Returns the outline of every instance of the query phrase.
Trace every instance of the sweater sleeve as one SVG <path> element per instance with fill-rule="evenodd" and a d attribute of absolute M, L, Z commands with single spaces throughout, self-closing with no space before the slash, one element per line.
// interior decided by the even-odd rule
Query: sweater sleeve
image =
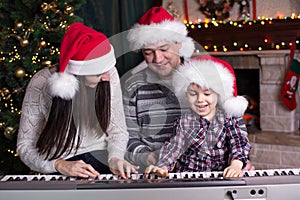
<path fill-rule="evenodd" d="M 107 140 L 108 144 L 107 148 L 109 155 L 108 154 L 108 159 L 115 157 L 122 159 L 124 159 L 124 157 L 128 140 L 128 135 L 127 128 L 125 120 L 124 110 L 122 102 L 122 95 L 119 76 L 116 68 L 112 68 L 110 72 L 110 77 L 111 77 L 110 81 L 111 87 L 111 117 L 110 124 L 107 131 L 108 132 L 108 136 Z"/>
<path fill-rule="evenodd" d="M 17 143 L 17 151 L 19 155 L 21 160 L 29 167 L 33 170 L 43 173 L 50 173 L 55 172 L 54 164 L 55 160 L 49 161 L 37 152 L 36 143 L 39 136 L 45 125 L 51 105 L 52 98 L 48 92 L 47 87 L 47 78 L 51 75 L 49 69 L 45 69 L 40 71 L 31 79 L 29 84 L 27 87 L 22 106 L 22 114 L 20 120 L 18 136 Z"/>
<path fill-rule="evenodd" d="M 139 92 L 138 88 L 144 79 L 139 74 L 134 76 L 131 74 L 126 74 L 127 76 L 122 76 L 123 92 L 123 102 L 125 115 L 126 119 L 127 129 L 129 133 L 129 139 L 127 147 L 127 152 L 126 157 L 130 162 L 140 166 L 145 166 L 147 165 L 146 161 L 148 156 L 151 151 L 150 147 L 147 143 L 143 141 L 142 128 L 138 119 L 138 112 L 139 112 L 137 99 L 137 95 Z"/>

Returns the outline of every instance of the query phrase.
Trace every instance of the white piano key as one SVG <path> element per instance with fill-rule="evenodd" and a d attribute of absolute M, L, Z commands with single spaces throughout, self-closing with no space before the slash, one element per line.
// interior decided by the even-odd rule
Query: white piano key
<path fill-rule="evenodd" d="M 181 173 L 169 173 L 169 178 L 172 179 L 177 178 L 177 179 L 181 178 Z"/>

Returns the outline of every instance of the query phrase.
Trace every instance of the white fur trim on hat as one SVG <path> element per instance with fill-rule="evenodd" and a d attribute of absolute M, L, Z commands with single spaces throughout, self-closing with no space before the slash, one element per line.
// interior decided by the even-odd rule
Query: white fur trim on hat
<path fill-rule="evenodd" d="M 72 99 L 75 95 L 79 87 L 79 83 L 76 77 L 70 74 L 66 73 L 59 73 L 57 72 L 53 74 L 52 75 L 48 80 L 48 81 L 50 88 L 50 94 L 51 92 L 52 96 L 56 96 L 66 100 L 68 100 Z"/>
<path fill-rule="evenodd" d="M 81 75 L 98 75 L 104 73 L 108 71 L 115 66 L 116 62 L 113 46 L 111 44 L 111 48 L 110 52 L 100 57 L 94 59 L 88 60 L 76 61 L 78 60 L 69 60 L 68 64 L 65 71 L 66 72 L 70 74 Z"/>
<path fill-rule="evenodd" d="M 239 117 L 243 115 L 246 110 L 248 106 L 248 102 L 247 99 L 242 96 L 237 96 L 235 97 L 231 97 L 226 100 L 225 101 L 222 106 L 225 112 L 230 115 L 233 116 Z"/>
<path fill-rule="evenodd" d="M 195 45 L 192 39 L 186 35 L 188 34 L 186 26 L 180 21 L 174 21 L 166 20 L 159 23 L 154 23 L 147 25 L 135 24 L 129 31 L 127 38 L 130 44 L 130 47 L 133 51 L 141 49 L 147 45 L 154 44 L 161 41 L 171 41 L 178 42 L 182 44 L 182 46 L 179 52 L 180 56 L 187 57 L 187 58 L 191 57 L 195 49 Z"/>

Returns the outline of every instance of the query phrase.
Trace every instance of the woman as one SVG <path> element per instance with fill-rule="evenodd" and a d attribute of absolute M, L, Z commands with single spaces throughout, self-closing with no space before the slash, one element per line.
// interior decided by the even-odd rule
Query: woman
<path fill-rule="evenodd" d="M 105 35 L 81 24 L 77 21 L 68 28 L 62 41 L 60 52 L 59 72 L 55 72 L 55 67 L 51 69 L 42 69 L 32 78 L 27 88 L 23 103 L 17 145 L 17 150 L 22 161 L 33 170 L 44 173 L 60 173 L 68 176 L 91 177 L 95 178 L 101 173 L 113 173 L 125 178 L 129 178 L 131 173 L 137 173 L 137 168 L 123 159 L 128 139 L 123 108 L 119 77 L 115 65 L 116 61 L 113 49 Z"/>

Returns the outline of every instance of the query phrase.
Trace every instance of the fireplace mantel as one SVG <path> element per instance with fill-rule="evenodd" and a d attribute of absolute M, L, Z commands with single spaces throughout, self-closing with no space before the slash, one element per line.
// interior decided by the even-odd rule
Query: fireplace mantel
<path fill-rule="evenodd" d="M 226 52 L 235 51 L 239 51 L 242 47 L 245 51 L 253 51 L 261 49 L 264 50 L 277 50 L 277 48 L 288 50 L 290 42 L 295 42 L 296 39 L 300 37 L 300 19 L 274 19 L 272 20 L 267 20 L 251 21 L 245 22 L 241 21 L 230 23 L 220 23 L 216 26 L 214 23 L 204 24 L 206 23 L 199 24 L 200 28 L 196 28 L 199 26 L 197 25 L 192 26 L 188 26 L 188 35 L 192 38 L 199 44 L 206 48 L 205 49 L 210 52 L 214 52 L 216 49 L 220 52 L 225 48 L 229 51 Z"/>
<path fill-rule="evenodd" d="M 209 52 L 210 55 L 215 56 L 234 56 L 241 55 L 239 56 L 256 55 L 271 55 L 269 54 L 275 55 L 290 54 L 290 50 L 264 50 L 260 51 L 256 50 L 253 50 L 249 51 L 237 51 L 219 52 Z"/>
<path fill-rule="evenodd" d="M 232 65 L 234 69 L 259 69 L 260 98 L 259 102 L 260 108 L 260 126 L 262 131 L 276 132 L 289 133 L 299 131 L 299 110 L 297 109 L 291 111 L 286 108 L 281 99 L 281 91 L 283 83 L 288 67 L 290 56 L 290 50 L 266 50 L 264 51 L 246 51 L 216 52 L 211 52 L 210 55 L 217 57 L 226 61 Z M 298 56 L 300 53 L 296 53 Z"/>

